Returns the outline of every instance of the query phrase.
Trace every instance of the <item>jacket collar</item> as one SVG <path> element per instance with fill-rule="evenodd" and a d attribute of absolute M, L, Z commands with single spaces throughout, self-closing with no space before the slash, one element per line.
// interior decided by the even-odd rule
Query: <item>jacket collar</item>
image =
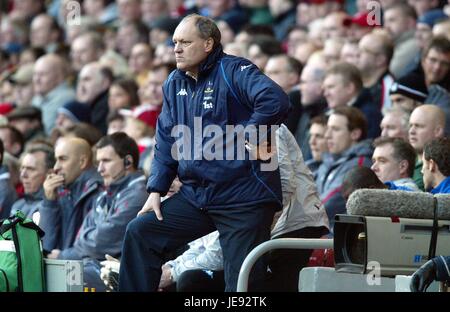
<path fill-rule="evenodd" d="M 437 186 L 433 189 L 431 191 L 432 194 L 440 194 L 438 193 L 446 194 L 450 194 L 450 177 L 447 177 Z"/>
<path fill-rule="evenodd" d="M 47 93 L 48 94 L 42 95 L 37 95 L 40 96 L 42 98 L 43 102 L 47 101 L 50 99 L 57 97 L 59 94 L 61 92 L 67 89 L 71 89 L 70 88 L 67 82 L 65 80 L 58 85 Z"/>
<path fill-rule="evenodd" d="M 101 178 L 97 173 L 96 168 L 92 167 L 88 169 L 83 171 L 79 177 L 71 184 L 66 187 L 66 190 L 72 193 L 73 194 L 80 194 L 84 193 L 87 189 L 89 189 L 91 184 L 98 182 L 98 184 L 102 184 Z"/>
<path fill-rule="evenodd" d="M 208 56 L 205 61 L 202 62 L 199 66 L 199 76 L 209 71 L 214 65 L 223 55 L 223 49 L 221 44 L 219 44 L 219 46 L 214 49 Z"/>
<path fill-rule="evenodd" d="M 305 112 L 307 112 L 313 117 L 322 113 L 327 110 L 327 103 L 325 98 L 323 97 L 321 97 L 318 101 L 310 105 L 303 106 L 302 104 L 301 109 Z"/>
<path fill-rule="evenodd" d="M 116 194 L 123 189 L 129 187 L 133 186 L 136 183 L 140 181 L 145 181 L 145 177 L 141 171 L 138 171 L 131 173 L 121 178 L 114 182 L 110 185 L 106 189 L 109 194 Z"/>
<path fill-rule="evenodd" d="M 339 163 L 353 157 L 362 156 L 371 157 L 372 153 L 373 153 L 371 145 L 371 139 L 366 139 L 356 143 L 340 154 L 336 154 L 326 153 L 323 154 L 323 163 Z"/>
<path fill-rule="evenodd" d="M 93 106 L 94 107 L 102 104 L 98 104 L 101 103 L 103 101 L 107 101 L 108 93 L 108 89 L 104 90 L 106 91 L 103 91 L 92 100 L 93 101 L 87 104 L 91 105 L 91 110 L 93 110 Z"/>
<path fill-rule="evenodd" d="M 37 192 L 29 194 L 24 194 L 24 198 L 26 202 L 40 201 L 40 200 L 44 199 L 44 190 L 42 186 Z"/>
<path fill-rule="evenodd" d="M 411 30 L 404 32 L 395 40 L 394 44 L 397 45 L 402 43 L 408 40 L 410 40 L 414 39 L 415 30 Z"/>
<path fill-rule="evenodd" d="M 296 11 L 296 7 L 294 5 L 287 10 L 279 15 L 280 16 L 275 17 L 275 21 L 276 23 L 280 23 L 285 20 L 288 16 L 293 15 L 294 15 Z"/>
<path fill-rule="evenodd" d="M 373 102 L 372 99 L 369 89 L 365 88 L 362 88 L 358 95 L 352 99 L 349 103 L 349 106 L 353 106 L 359 108 L 363 106 L 364 104 Z"/>

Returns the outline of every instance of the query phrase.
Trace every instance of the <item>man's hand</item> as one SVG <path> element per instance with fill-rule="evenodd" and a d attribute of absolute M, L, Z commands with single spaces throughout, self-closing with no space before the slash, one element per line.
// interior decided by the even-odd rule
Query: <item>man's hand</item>
<path fill-rule="evenodd" d="M 108 270 L 113 271 L 118 273 L 120 269 L 120 261 L 117 259 L 113 257 L 108 254 L 105 254 L 105 258 L 106 260 L 100 262 L 100 263 L 102 266 L 102 268 L 104 268 Z"/>
<path fill-rule="evenodd" d="M 436 266 L 432 260 L 429 260 L 416 271 L 412 276 L 410 284 L 410 290 L 413 292 L 425 292 L 429 286 L 436 278 Z"/>
<path fill-rule="evenodd" d="M 257 146 L 252 145 L 248 142 L 244 143 L 247 150 L 252 157 L 252 159 L 255 159 L 265 161 L 269 160 L 276 152 L 276 146 L 268 145 L 267 141 L 261 143 Z"/>
<path fill-rule="evenodd" d="M 169 286 L 173 283 L 173 280 L 171 272 L 171 266 L 165 264 L 161 267 L 162 271 L 160 282 L 158 287 L 161 291 L 165 288 Z"/>
<path fill-rule="evenodd" d="M 154 211 L 158 220 L 162 221 L 163 219 L 160 208 L 161 201 L 161 197 L 159 193 L 151 193 L 148 198 L 142 209 L 138 212 L 138 216 L 140 216 L 144 214 L 149 212 Z"/>
<path fill-rule="evenodd" d="M 48 259 L 58 259 L 59 255 L 61 252 L 61 250 L 57 249 L 53 249 L 47 256 Z"/>
<path fill-rule="evenodd" d="M 46 180 L 45 180 L 43 185 L 45 196 L 48 200 L 56 200 L 57 195 L 56 191 L 58 187 L 64 185 L 64 176 L 58 174 L 52 173 L 51 173 L 47 175 Z"/>
<path fill-rule="evenodd" d="M 118 286 L 118 278 L 120 267 L 120 261 L 117 259 L 107 254 L 105 256 L 105 260 L 99 263 L 102 265 L 100 272 L 100 277 L 108 289 L 109 291 L 113 291 L 117 290 Z"/>
<path fill-rule="evenodd" d="M 178 178 L 175 178 L 171 185 L 171 186 L 168 193 L 167 194 L 168 197 L 170 197 L 177 193 L 180 189 L 182 185 Z"/>

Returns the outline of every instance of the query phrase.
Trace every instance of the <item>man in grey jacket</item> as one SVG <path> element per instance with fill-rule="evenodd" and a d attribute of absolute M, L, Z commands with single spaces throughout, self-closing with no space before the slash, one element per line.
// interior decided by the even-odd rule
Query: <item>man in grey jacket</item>
<path fill-rule="evenodd" d="M 39 205 L 44 197 L 44 191 L 42 186 L 45 180 L 47 175 L 54 166 L 55 161 L 53 147 L 43 145 L 30 148 L 22 157 L 20 171 L 20 181 L 22 182 L 24 189 L 24 197 L 16 201 L 12 207 L 11 211 L 11 215 L 13 215 L 19 210 L 23 212 L 28 218 L 32 218 L 35 223 L 39 224 L 39 214 L 34 215 L 39 209 Z"/>
<path fill-rule="evenodd" d="M 352 107 L 338 107 L 333 112 L 328 119 L 326 136 L 329 153 L 323 154 L 323 161 L 318 170 L 316 181 L 321 200 L 325 207 L 332 227 L 334 224 L 334 218 L 337 213 L 346 213 L 346 209 L 344 199 L 341 193 L 341 188 L 344 176 L 352 168 L 358 166 L 363 166 L 370 167 L 372 163 L 371 159 L 373 151 L 370 140 L 365 140 L 367 132 L 367 122 L 363 114 L 359 109 Z"/>
<path fill-rule="evenodd" d="M 106 189 L 98 195 L 91 210 L 84 220 L 73 247 L 61 250 L 54 250 L 47 256 L 51 258 L 75 260 L 84 258 L 84 280 L 87 287 L 95 287 L 97 291 L 105 290 L 105 286 L 100 278 L 100 265 L 99 260 L 104 260 L 106 254 L 116 257 L 120 256 L 123 239 L 127 225 L 137 214 L 144 204 L 148 196 L 145 187 L 146 179 L 142 172 L 136 171 L 139 163 L 139 152 L 138 147 L 134 140 L 121 131 L 104 137 L 96 144 L 97 150 L 96 158 L 98 163 L 98 171 L 102 177 Z"/>

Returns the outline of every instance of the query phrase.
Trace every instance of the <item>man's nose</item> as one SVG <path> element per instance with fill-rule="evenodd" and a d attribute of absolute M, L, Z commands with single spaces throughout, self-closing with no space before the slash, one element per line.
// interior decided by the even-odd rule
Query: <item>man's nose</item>
<path fill-rule="evenodd" d="M 58 161 L 57 161 L 54 166 L 53 168 L 56 174 L 57 172 L 58 174 L 58 172 L 61 168 L 61 167 Z"/>
<path fill-rule="evenodd" d="M 175 44 L 174 48 L 174 52 L 177 53 L 181 53 L 182 51 L 181 46 L 178 42 L 177 44 Z"/>
<path fill-rule="evenodd" d="M 440 63 L 441 62 L 437 61 L 435 62 L 431 65 L 431 69 L 433 73 L 435 73 L 439 71 L 441 67 Z"/>
<path fill-rule="evenodd" d="M 104 171 L 104 167 L 102 162 L 99 162 L 97 168 L 97 170 L 100 174 L 100 172 Z"/>

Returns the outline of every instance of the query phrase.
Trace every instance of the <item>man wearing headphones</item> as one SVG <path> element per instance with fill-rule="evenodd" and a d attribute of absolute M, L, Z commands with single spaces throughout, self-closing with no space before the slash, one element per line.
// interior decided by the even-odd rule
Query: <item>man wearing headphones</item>
<path fill-rule="evenodd" d="M 122 243 L 127 224 L 135 217 L 144 204 L 147 198 L 145 187 L 146 179 L 142 172 L 136 170 L 139 163 L 139 152 L 138 147 L 134 140 L 121 131 L 102 138 L 96 145 L 97 150 L 96 157 L 98 164 L 98 172 L 102 176 L 105 190 L 98 195 L 90 212 L 84 220 L 73 247 L 62 250 L 53 250 L 49 257 L 60 259 L 76 260 L 83 259 L 84 263 L 84 278 L 85 286 L 95 288 L 98 292 L 106 289 L 100 278 L 100 261 L 105 260 L 105 255 L 108 254 L 116 258 L 120 257 Z"/>

